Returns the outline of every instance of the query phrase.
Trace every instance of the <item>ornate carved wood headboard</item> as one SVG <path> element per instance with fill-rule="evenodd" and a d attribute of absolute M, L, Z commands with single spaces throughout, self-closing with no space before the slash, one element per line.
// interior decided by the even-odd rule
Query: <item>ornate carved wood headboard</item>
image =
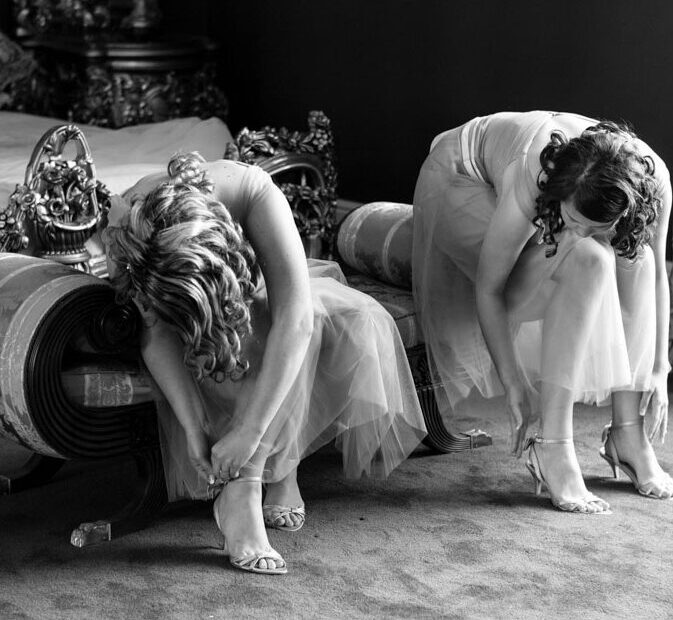
<path fill-rule="evenodd" d="M 278 129 L 267 126 L 255 131 L 244 128 L 236 135 L 235 142 L 227 146 L 225 158 L 237 160 L 258 165 L 268 172 L 283 192 L 291 205 L 296 224 L 304 243 L 307 256 L 316 258 L 332 256 L 335 230 L 335 218 L 337 179 L 334 154 L 334 143 L 330 120 L 322 111 L 311 111 L 308 116 L 308 131 L 291 131 L 283 127 Z"/>

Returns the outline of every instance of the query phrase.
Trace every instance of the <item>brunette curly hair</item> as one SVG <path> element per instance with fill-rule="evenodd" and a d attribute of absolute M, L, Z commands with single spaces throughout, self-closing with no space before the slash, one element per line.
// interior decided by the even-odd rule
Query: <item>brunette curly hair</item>
<path fill-rule="evenodd" d="M 537 182 L 541 192 L 536 200 L 537 216 L 533 222 L 542 230 L 544 244 L 549 245 L 546 256 L 554 256 L 557 246 L 556 235 L 565 227 L 560 212 L 560 202 L 572 198 L 581 215 L 600 223 L 615 222 L 611 243 L 619 255 L 634 259 L 642 245 L 650 241 L 661 202 L 654 176 L 654 162 L 650 156 L 643 156 L 637 150 L 633 141 L 637 136 L 629 126 L 608 121 L 603 121 L 584 130 L 580 136 L 569 140 L 559 131 L 552 132 L 550 140 L 540 154 L 541 170 Z"/>
<path fill-rule="evenodd" d="M 251 331 L 250 304 L 260 273 L 253 249 L 245 238 L 239 224 L 234 221 L 226 207 L 212 196 L 212 183 L 200 167 L 204 160 L 196 153 L 174 156 L 168 164 L 169 180 L 159 185 L 144 197 L 133 198 L 127 220 L 121 227 L 108 227 L 104 233 L 113 259 L 119 268 L 113 282 L 118 302 L 124 303 L 134 297 L 144 307 L 153 311 L 158 318 L 176 329 L 184 345 L 184 362 L 199 381 L 208 376 L 220 381 L 225 378 L 240 379 L 249 366 L 241 357 L 241 339 Z"/>

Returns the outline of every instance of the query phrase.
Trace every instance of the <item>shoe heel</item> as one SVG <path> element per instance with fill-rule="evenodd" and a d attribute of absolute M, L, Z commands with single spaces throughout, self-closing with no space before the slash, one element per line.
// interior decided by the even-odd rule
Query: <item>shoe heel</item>
<path fill-rule="evenodd" d="M 526 462 L 526 467 L 531 475 L 535 486 L 535 495 L 540 497 L 542 490 L 542 482 L 538 476 L 532 463 Z"/>
<path fill-rule="evenodd" d="M 612 469 L 615 480 L 619 480 L 620 478 L 620 471 L 618 466 L 613 462 L 614 463 L 610 463 L 611 469 Z"/>
<path fill-rule="evenodd" d="M 542 492 L 542 483 L 539 479 L 535 479 L 535 494 L 536 496 L 540 496 Z"/>

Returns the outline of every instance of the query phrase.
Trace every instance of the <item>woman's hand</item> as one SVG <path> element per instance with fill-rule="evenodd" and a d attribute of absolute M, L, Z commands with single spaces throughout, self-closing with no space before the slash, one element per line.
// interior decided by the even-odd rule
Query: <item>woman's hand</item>
<path fill-rule="evenodd" d="M 237 478 L 242 467 L 251 459 L 258 447 L 261 439 L 257 434 L 243 429 L 236 429 L 227 433 L 212 447 L 210 460 L 212 471 L 215 477 L 223 481 Z"/>
<path fill-rule="evenodd" d="M 186 433 L 188 455 L 191 462 L 198 472 L 207 479 L 211 478 L 213 474 L 210 457 L 210 448 L 208 439 L 206 433 L 200 430 L 194 430 Z"/>
<path fill-rule="evenodd" d="M 526 390 L 523 384 L 519 382 L 509 385 L 506 389 L 506 396 L 505 400 L 510 422 L 511 436 L 511 453 L 518 458 L 521 457 L 529 424 L 534 421 Z"/>
<path fill-rule="evenodd" d="M 649 411 L 651 415 L 651 419 L 649 433 L 649 440 L 653 441 L 658 438 L 663 442 L 667 433 L 668 409 L 667 372 L 663 371 L 653 372 L 650 389 L 642 394 L 639 411 L 640 415 L 645 416 Z"/>

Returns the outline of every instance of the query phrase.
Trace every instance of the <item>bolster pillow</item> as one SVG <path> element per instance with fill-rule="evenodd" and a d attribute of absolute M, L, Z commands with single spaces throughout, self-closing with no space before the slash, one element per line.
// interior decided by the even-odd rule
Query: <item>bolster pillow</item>
<path fill-rule="evenodd" d="M 411 289 L 411 258 L 413 231 L 412 205 L 392 202 L 375 202 L 362 205 L 349 213 L 341 223 L 337 237 L 337 248 L 342 261 L 359 272 L 387 283 L 407 289 Z"/>

